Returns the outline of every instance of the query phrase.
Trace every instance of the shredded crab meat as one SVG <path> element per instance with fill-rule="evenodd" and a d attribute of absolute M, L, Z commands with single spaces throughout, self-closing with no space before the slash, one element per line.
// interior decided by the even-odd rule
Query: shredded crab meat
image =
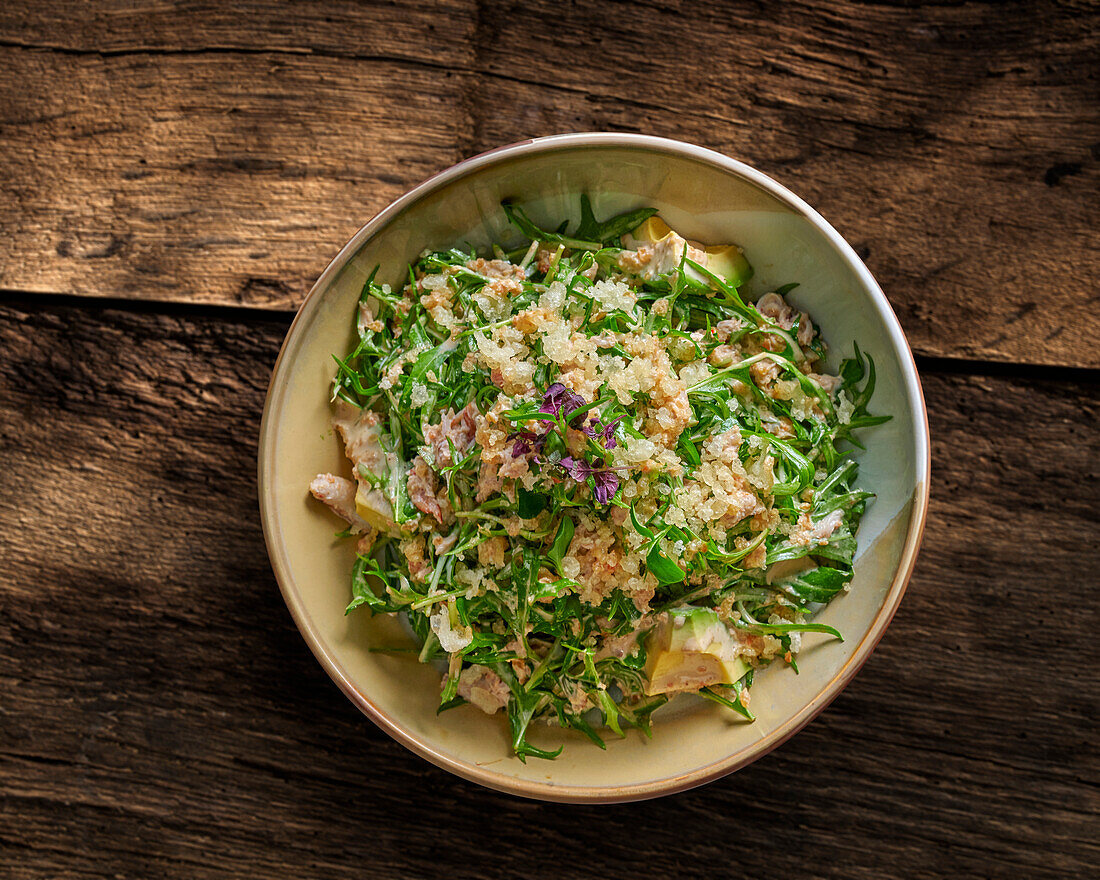
<path fill-rule="evenodd" d="M 510 690 L 495 672 L 483 666 L 472 665 L 463 670 L 458 681 L 457 693 L 487 714 L 494 714 L 507 705 L 511 695 Z"/>
<path fill-rule="evenodd" d="M 320 474 L 311 481 L 309 488 L 311 494 L 349 524 L 356 533 L 365 533 L 370 531 L 370 527 L 356 512 L 356 497 L 357 487 L 355 483 L 348 479 L 330 474 Z"/>

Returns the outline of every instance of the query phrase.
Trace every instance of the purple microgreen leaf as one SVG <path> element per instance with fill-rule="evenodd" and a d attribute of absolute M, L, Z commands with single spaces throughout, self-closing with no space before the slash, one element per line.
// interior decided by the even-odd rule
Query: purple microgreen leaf
<path fill-rule="evenodd" d="M 575 459 L 570 456 L 565 456 L 558 463 L 569 476 L 579 483 L 585 481 L 591 470 L 590 465 L 582 459 Z"/>
<path fill-rule="evenodd" d="M 546 443 L 547 435 L 528 431 L 521 431 L 512 435 L 507 439 L 514 440 L 512 455 L 514 459 L 532 452 L 537 455 L 541 453 Z"/>
<path fill-rule="evenodd" d="M 622 416 L 603 426 L 599 433 L 599 437 L 606 449 L 613 449 L 617 444 L 614 434 L 615 430 L 622 420 Z"/>
<path fill-rule="evenodd" d="M 609 503 L 619 489 L 619 479 L 616 473 L 611 470 L 598 470 L 592 472 L 594 484 L 594 492 L 597 502 L 605 505 Z"/>
<path fill-rule="evenodd" d="M 544 414 L 564 417 L 576 410 L 586 406 L 584 399 L 561 383 L 553 383 L 548 388 L 543 397 L 539 412 Z"/>

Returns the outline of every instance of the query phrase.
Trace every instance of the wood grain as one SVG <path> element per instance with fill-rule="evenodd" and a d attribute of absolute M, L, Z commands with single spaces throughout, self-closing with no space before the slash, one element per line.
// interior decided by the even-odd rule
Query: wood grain
<path fill-rule="evenodd" d="M 338 247 L 374 212 L 427 175 L 479 150 L 534 135 L 589 129 L 641 131 L 698 142 L 751 162 L 808 198 L 856 247 L 886 289 L 916 350 L 929 356 L 1099 367 L 1096 277 L 1100 276 L 1100 6 L 1093 2 L 930 5 L 795 2 L 780 4 L 553 3 L 313 4 L 252 3 L 245 14 L 223 4 L 72 4 L 15 0 L 0 11 L 0 190 L 12 209 L 0 213 L 0 286 L 9 290 L 293 309 Z"/>
<path fill-rule="evenodd" d="M 1100 3 L 830 3 L 506 2 L 96 2 L 10 0 L 0 6 L 0 557 L 0 876 L 7 878 L 605 877 L 1008 878 L 1096 876 L 1100 801 L 1095 573 L 1100 564 L 1098 355 L 1100 251 Z M 255 449 L 264 390 L 291 311 L 340 245 L 375 211 L 428 175 L 482 149 L 531 136 L 588 129 L 639 131 L 691 140 L 749 161 L 806 197 L 856 246 L 890 297 L 922 361 L 934 443 L 932 508 L 917 573 L 887 636 L 854 682 L 812 726 L 762 761 L 703 789 L 652 803 L 603 808 L 535 804 L 480 790 L 412 756 L 364 719 L 325 676 L 293 626 L 270 572 L 256 514 Z"/>
<path fill-rule="evenodd" d="M 605 808 L 542 805 L 480 790 L 412 756 L 365 720 L 327 679 L 292 625 L 269 570 L 258 521 L 254 477 L 259 418 L 269 371 L 287 326 L 284 318 L 236 311 L 112 307 L 27 297 L 0 302 L 0 532 L 4 537 L 0 583 L 0 875 L 7 877 L 454 877 L 800 876 L 809 878 L 1088 877 L 1100 858 L 1095 835 L 1097 813 L 1095 571 L 1100 561 L 1095 498 L 1099 396 L 1097 385 L 931 374 L 925 377 L 934 442 L 932 511 L 917 574 L 885 639 L 853 684 L 804 732 L 756 765 L 703 789 L 657 802 Z"/>

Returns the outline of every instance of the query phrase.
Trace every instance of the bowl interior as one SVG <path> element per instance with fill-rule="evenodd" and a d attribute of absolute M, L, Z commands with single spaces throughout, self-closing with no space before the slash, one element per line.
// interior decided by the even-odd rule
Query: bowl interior
<path fill-rule="evenodd" d="M 919 530 L 927 459 L 925 416 L 909 353 L 892 314 L 851 251 L 821 230 L 811 211 L 747 170 L 720 165 L 705 152 L 643 144 L 536 144 L 462 165 L 370 223 L 323 275 L 292 328 L 273 379 L 264 423 L 261 451 L 261 503 L 273 564 L 294 617 L 327 670 L 355 702 L 392 734 L 426 757 L 480 783 L 532 796 L 568 800 L 635 798 L 686 787 L 744 764 L 794 732 L 831 699 L 874 646 L 901 595 Z M 751 724 L 712 704 L 686 697 L 656 714 L 652 741 L 632 730 L 624 741 L 609 737 L 606 753 L 578 734 L 545 727 L 531 739 L 543 747 L 567 746 L 558 760 L 521 762 L 509 756 L 507 722 L 468 706 L 436 716 L 440 674 L 407 654 L 371 653 L 370 648 L 411 644 L 397 622 L 360 613 L 345 617 L 353 548 L 333 537 L 338 525 L 307 493 L 310 478 L 322 471 L 351 474 L 330 424 L 329 388 L 334 372 L 333 352 L 342 355 L 352 344 L 354 306 L 365 278 L 377 263 L 381 279 L 400 285 L 405 264 L 425 248 L 464 242 L 480 247 L 510 235 L 499 204 L 507 196 L 521 201 L 536 221 L 553 228 L 564 218 L 577 221 L 581 192 L 590 194 L 597 218 L 645 205 L 655 206 L 672 227 L 697 241 L 740 244 L 756 271 L 748 296 L 794 280 L 800 285 L 789 299 L 814 317 L 831 348 L 831 367 L 852 352 L 853 340 L 874 357 L 879 376 L 872 410 L 893 415 L 893 421 L 866 433 L 859 484 L 877 493 L 859 530 L 860 551 L 850 592 L 835 599 L 818 618 L 846 634 L 843 644 L 814 634 L 805 635 L 799 675 L 777 664 L 759 673 L 751 695 L 757 721 Z"/>

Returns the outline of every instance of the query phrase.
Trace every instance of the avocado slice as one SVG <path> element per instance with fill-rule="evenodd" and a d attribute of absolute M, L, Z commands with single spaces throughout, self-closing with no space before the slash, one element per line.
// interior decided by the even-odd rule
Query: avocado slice
<path fill-rule="evenodd" d="M 399 530 L 393 518 L 393 508 L 389 501 L 381 490 L 360 482 L 356 494 L 356 511 L 361 518 L 378 531 L 390 534 L 398 534 Z"/>
<path fill-rule="evenodd" d="M 707 260 L 706 267 L 716 275 L 722 278 L 734 287 L 739 287 L 746 283 L 753 276 L 753 269 L 745 257 L 740 247 L 732 245 L 712 246 L 706 248 Z"/>
<path fill-rule="evenodd" d="M 752 667 L 737 655 L 737 645 L 724 624 L 713 609 L 687 607 L 670 611 L 666 619 L 650 633 L 645 645 L 647 654 L 646 674 L 649 680 L 646 693 L 650 695 L 680 691 L 693 691 L 712 684 L 731 684 L 740 680 Z"/>
<path fill-rule="evenodd" d="M 685 242 L 692 247 L 701 250 L 705 256 L 704 266 L 712 272 L 735 287 L 740 287 L 752 277 L 754 271 L 739 246 L 731 244 L 725 245 L 704 246 L 696 242 L 684 239 L 673 230 L 658 216 L 654 215 L 639 225 L 636 229 L 624 236 L 624 244 L 635 248 L 646 244 L 656 247 L 664 241 L 668 250 L 676 255 L 677 261 Z M 706 279 L 693 272 L 693 277 L 705 283 Z"/>
<path fill-rule="evenodd" d="M 653 244 L 665 238 L 674 232 L 658 215 L 653 215 L 647 219 L 628 235 L 640 244 Z"/>
<path fill-rule="evenodd" d="M 388 534 L 398 534 L 399 530 L 394 517 L 393 507 L 383 488 L 395 479 L 404 479 L 404 475 L 396 472 L 399 465 L 394 454 L 387 452 L 382 442 L 386 436 L 382 423 L 366 424 L 359 422 L 350 427 L 344 426 L 347 454 L 356 464 L 358 486 L 356 494 L 356 510 L 360 517 L 375 529 Z"/>

